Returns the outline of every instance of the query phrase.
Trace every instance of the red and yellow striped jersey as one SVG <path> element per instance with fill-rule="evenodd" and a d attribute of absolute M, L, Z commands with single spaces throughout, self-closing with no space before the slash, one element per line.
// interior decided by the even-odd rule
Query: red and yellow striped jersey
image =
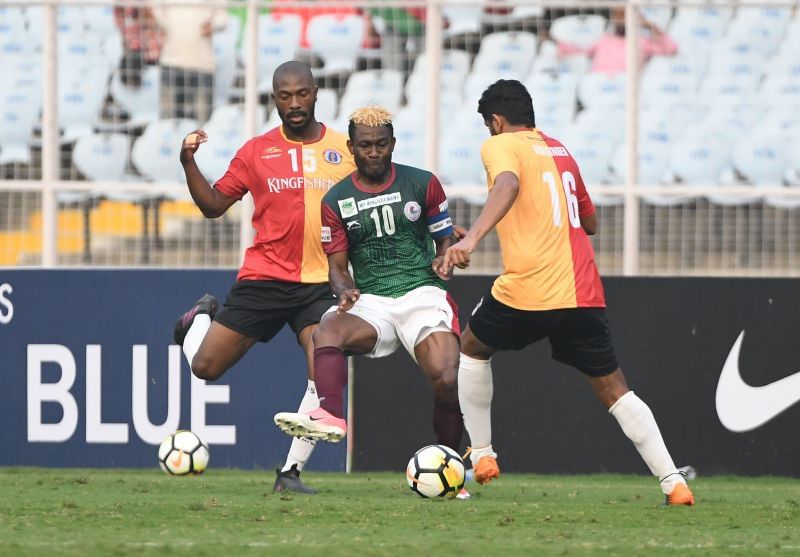
<path fill-rule="evenodd" d="M 532 311 L 584 307 L 605 307 L 604 291 L 595 262 L 591 242 L 581 226 L 579 217 L 591 215 L 595 210 L 581 177 L 576 162 L 561 143 L 535 129 L 496 135 L 486 140 L 480 151 L 486 171 L 489 188 L 493 187 L 495 178 L 502 172 L 511 172 L 519 178 L 519 193 L 510 210 L 496 226 L 501 249 L 504 272 L 493 282 L 492 295 L 499 301 L 516 309 Z"/>
<path fill-rule="evenodd" d="M 323 283 L 328 281 L 327 259 L 321 247 L 321 200 L 329 188 L 356 169 L 347 147 L 345 136 L 328 128 L 324 129 L 319 140 L 309 143 L 297 142 L 287 139 L 280 126 L 262 135 L 251 139 L 241 147 L 231 162 L 225 175 L 213 186 L 223 194 L 240 199 L 250 190 L 254 201 L 252 224 L 255 231 L 254 244 L 248 248 L 237 278 L 241 280 L 275 280 L 304 283 Z"/>

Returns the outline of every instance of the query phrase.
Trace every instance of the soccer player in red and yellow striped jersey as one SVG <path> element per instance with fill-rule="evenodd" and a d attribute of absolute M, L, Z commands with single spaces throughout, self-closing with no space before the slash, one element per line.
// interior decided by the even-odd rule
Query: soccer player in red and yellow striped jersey
<path fill-rule="evenodd" d="M 312 334 L 324 312 L 336 302 L 328 282 L 327 260 L 321 245 L 321 200 L 330 187 L 356 169 L 345 136 L 327 128 L 314 115 L 317 90 L 309 66 L 298 62 L 286 62 L 276 69 L 273 78 L 273 95 L 282 125 L 248 141 L 236 154 L 224 176 L 211 187 L 195 163 L 194 154 L 207 137 L 201 129 L 187 136 L 181 149 L 181 159 L 192 198 L 207 218 L 219 217 L 248 192 L 252 194 L 255 206 L 252 223 L 256 233 L 253 244 L 247 250 L 237 278 L 219 312 L 217 299 L 206 294 L 175 323 L 174 341 L 181 345 L 194 374 L 204 380 L 215 380 L 225 373 L 257 342 L 268 342 L 287 322 L 295 333 L 306 355 L 308 366 L 308 385 L 300 407 L 301 411 L 320 406 L 313 380 L 313 349 Z M 299 473 L 313 450 L 313 441 L 294 439 L 284 468 L 278 471 L 274 491 L 314 492 L 299 480 Z"/>
<path fill-rule="evenodd" d="M 498 350 L 517 350 L 548 337 L 554 359 L 577 368 L 586 376 L 597 398 L 604 404 L 633 443 L 652 473 L 658 477 L 668 504 L 694 504 L 694 498 L 668 452 L 650 408 L 629 389 L 616 358 L 605 313 L 605 296 L 588 235 L 597 232 L 596 214 L 575 161 L 563 145 L 536 129 L 531 95 L 518 80 L 499 80 L 484 91 L 477 108 L 491 134 L 481 149 L 490 192 L 483 210 L 464 237 L 445 252 L 444 270 L 468 264 L 471 251 L 493 227 L 498 231 L 504 270 L 474 312 L 462 337 L 458 383 L 460 404 L 473 447 L 471 456 L 477 481 L 487 483 L 500 474 L 491 442 L 490 412 L 492 393 L 491 356 Z"/>

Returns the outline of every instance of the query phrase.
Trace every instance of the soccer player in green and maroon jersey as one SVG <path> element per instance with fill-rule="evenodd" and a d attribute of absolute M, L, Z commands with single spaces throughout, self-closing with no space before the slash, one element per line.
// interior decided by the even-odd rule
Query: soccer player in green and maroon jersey
<path fill-rule="evenodd" d="M 447 209 L 447 200 L 439 180 L 431 172 L 390 162 L 395 141 L 390 114 L 383 107 L 368 107 L 355 111 L 350 119 L 348 144 L 358 170 L 335 185 L 322 200 L 322 245 L 328 257 L 330 285 L 340 301 L 338 307 L 329 310 L 314 333 L 316 382 L 321 407 L 307 413 L 280 413 L 275 416 L 276 424 L 289 434 L 338 441 L 346 435 L 342 392 L 347 380 L 346 354 L 386 357 L 402 345 L 419 364 L 432 387 L 434 398 L 433 423 L 438 442 L 457 450 L 461 441 L 463 426 L 456 388 L 460 332 L 455 305 L 445 290 L 443 277 L 438 270 L 444 250 L 451 244 L 453 229 Z"/>
<path fill-rule="evenodd" d="M 207 218 L 219 217 L 248 192 L 252 194 L 255 207 L 252 222 L 256 233 L 253 244 L 247 250 L 237 278 L 220 310 L 217 299 L 207 294 L 177 320 L 173 334 L 175 342 L 181 346 L 195 376 L 207 380 L 218 379 L 258 342 L 268 342 L 286 323 L 291 327 L 304 351 L 308 362 L 308 385 L 299 409 L 315 408 L 319 405 L 314 384 L 312 334 L 324 312 L 336 302 L 328 283 L 327 260 L 320 244 L 320 205 L 323 194 L 355 168 L 344 135 L 330 129 L 316 120 L 314 113 L 317 91 L 310 68 L 303 63 L 291 61 L 279 65 L 273 76 L 273 96 L 282 125 L 246 142 L 237 152 L 225 174 L 212 187 L 202 175 L 194 159 L 194 154 L 207 137 L 203 130 L 196 130 L 185 139 L 180 153 L 191 197 Z M 313 440 L 294 439 L 283 469 L 278 471 L 273 490 L 313 493 L 298 477 L 313 450 Z"/>

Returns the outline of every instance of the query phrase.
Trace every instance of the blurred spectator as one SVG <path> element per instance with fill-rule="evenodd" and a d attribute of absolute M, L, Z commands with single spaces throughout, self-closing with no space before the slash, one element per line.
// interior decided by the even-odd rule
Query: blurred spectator
<path fill-rule="evenodd" d="M 306 49 L 310 47 L 306 34 L 306 28 L 309 20 L 314 16 L 326 14 L 332 14 L 344 16 L 354 14 L 362 14 L 364 11 L 354 6 L 344 6 L 340 5 L 326 6 L 325 0 L 306 0 L 302 1 L 308 6 L 297 6 L 299 0 L 274 0 L 270 10 L 274 14 L 295 14 L 300 16 L 303 21 L 301 47 Z M 380 44 L 380 37 L 372 24 L 371 18 L 365 15 L 364 22 L 366 31 L 363 48 L 370 49 L 378 48 Z"/>
<path fill-rule="evenodd" d="M 378 21 L 383 23 L 375 27 L 380 27 L 381 67 L 385 69 L 394 69 L 403 71 L 407 73 L 411 70 L 411 59 L 416 57 L 421 48 L 422 38 L 424 31 L 425 9 L 420 7 L 396 7 L 383 6 L 368 9 L 369 13 Z"/>
<path fill-rule="evenodd" d="M 161 117 L 189 118 L 197 120 L 201 125 L 207 121 L 212 109 L 213 85 L 215 62 L 212 41 L 212 32 L 224 29 L 227 24 L 227 11 L 217 8 L 180 5 L 170 5 L 176 0 L 169 0 L 166 5 L 160 5 L 154 8 L 154 14 L 159 27 L 165 36 L 160 59 L 162 68 L 161 81 Z"/>
<path fill-rule="evenodd" d="M 586 50 L 564 42 L 559 43 L 559 56 L 565 56 L 581 53 L 589 54 L 592 58 L 591 72 L 612 74 L 625 72 L 626 66 L 625 35 L 625 6 L 611 8 L 609 23 L 609 28 L 596 43 Z M 678 49 L 677 44 L 662 30 L 639 14 L 639 28 L 650 35 L 639 37 L 639 61 L 642 65 L 651 57 L 655 55 L 675 55 Z"/>
<path fill-rule="evenodd" d="M 143 70 L 146 65 L 153 65 L 158 63 L 162 46 L 163 38 L 150 8 L 146 6 L 126 6 L 124 7 L 114 7 L 114 19 L 123 39 L 124 53 L 120 63 L 120 79 L 126 86 L 138 88 L 141 84 L 141 78 Z"/>

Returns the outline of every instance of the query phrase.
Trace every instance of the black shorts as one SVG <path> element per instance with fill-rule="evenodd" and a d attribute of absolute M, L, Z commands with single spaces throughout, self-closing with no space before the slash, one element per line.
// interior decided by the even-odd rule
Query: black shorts
<path fill-rule="evenodd" d="M 264 280 L 246 280 L 236 282 L 231 288 L 222 309 L 214 319 L 221 324 L 243 335 L 256 338 L 262 342 L 268 342 L 287 323 L 296 334 L 309 325 L 319 323 L 322 315 L 337 302 L 328 284 L 306 284 Z"/>
<path fill-rule="evenodd" d="M 604 376 L 617 369 L 618 364 L 614 351 L 604 308 L 575 308 L 540 311 L 526 311 L 513 308 L 499 302 L 489 293 L 483 299 L 469 320 L 469 328 L 482 343 L 499 350 L 519 350 L 546 337 L 550 340 L 553 359 L 572 366 L 588 376 Z"/>

